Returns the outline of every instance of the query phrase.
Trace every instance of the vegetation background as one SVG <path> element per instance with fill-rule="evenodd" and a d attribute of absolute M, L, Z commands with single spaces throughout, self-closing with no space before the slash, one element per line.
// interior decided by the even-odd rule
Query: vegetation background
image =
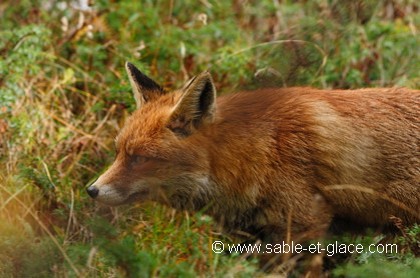
<path fill-rule="evenodd" d="M 414 0 L 363 1 L 359 0 L 302 0 L 298 1 L 264 0 L 201 1 L 187 0 L 136 1 L 126 0 L 65 1 L 41 0 L 1 0 L 0 8 L 0 277 L 62 277 L 237 276 L 250 277 L 267 275 L 258 271 L 256 259 L 247 260 L 242 256 L 215 255 L 210 249 L 215 238 L 234 243 L 236 239 L 220 234 L 211 219 L 199 213 L 191 215 L 154 204 L 147 204 L 115 208 L 99 207 L 89 199 L 84 190 L 113 160 L 113 138 L 134 106 L 124 68 L 124 61 L 131 61 L 167 88 L 175 88 L 197 73 L 208 69 L 212 74 L 220 94 L 256 87 L 306 85 L 322 88 L 350 88 L 388 86 L 420 87 L 420 69 L 419 2 Z M 387 241 L 399 244 L 398 254 L 354 254 L 343 259 L 332 258 L 326 274 L 341 277 L 418 277 L 420 270 L 419 247 L 420 226 L 406 227 L 399 225 L 403 235 L 389 239 L 374 231 L 363 236 L 343 235 L 338 238 L 339 242 L 374 243 Z M 302 274 L 299 263 L 291 259 L 276 270 L 280 274 L 296 277 Z"/>

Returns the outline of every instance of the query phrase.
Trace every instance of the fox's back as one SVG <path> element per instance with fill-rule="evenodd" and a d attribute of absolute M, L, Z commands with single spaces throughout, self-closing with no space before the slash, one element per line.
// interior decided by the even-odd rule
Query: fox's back
<path fill-rule="evenodd" d="M 306 191 L 313 194 L 308 188 L 314 187 L 335 206 L 335 210 L 340 214 L 368 223 L 382 223 L 395 208 L 386 204 L 390 200 L 395 205 L 410 210 L 398 216 L 409 218 L 420 210 L 420 165 L 419 160 L 420 120 L 417 114 L 420 109 L 420 91 L 393 88 L 385 89 L 367 89 L 348 91 L 331 90 L 327 91 L 308 88 L 289 88 L 287 89 L 268 89 L 241 93 L 219 98 L 219 121 L 215 123 L 214 130 L 215 145 L 219 141 L 225 141 L 227 146 L 223 151 L 245 162 L 232 163 L 235 175 L 241 176 L 243 180 L 236 185 L 238 191 L 252 191 L 249 184 L 261 183 L 261 187 L 267 186 L 265 192 L 275 191 L 272 180 L 276 181 L 279 190 L 286 190 L 281 182 L 286 180 L 286 186 L 292 184 L 297 192 Z M 218 157 L 224 156 L 215 151 Z"/>

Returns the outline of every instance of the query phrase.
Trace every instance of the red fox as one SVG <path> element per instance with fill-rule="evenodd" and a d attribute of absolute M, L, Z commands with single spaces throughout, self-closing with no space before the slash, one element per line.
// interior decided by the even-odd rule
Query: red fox
<path fill-rule="evenodd" d="M 125 63 L 138 109 L 132 114 L 116 138 L 116 158 L 112 166 L 87 189 L 88 194 L 97 201 L 110 205 L 117 205 L 150 200 L 166 204 L 178 209 L 195 211 L 202 210 L 212 216 L 228 230 L 240 230 L 273 241 L 282 241 L 287 235 L 307 239 L 322 236 L 327 230 L 333 218 L 345 219 L 363 225 L 387 225 L 391 216 L 399 217 L 406 225 L 420 221 L 420 91 L 401 88 L 382 88 L 351 90 L 321 90 L 303 87 L 259 90 L 234 94 L 216 98 L 216 90 L 210 74 L 206 71 L 194 77 L 180 90 L 168 92 L 130 63 Z"/>

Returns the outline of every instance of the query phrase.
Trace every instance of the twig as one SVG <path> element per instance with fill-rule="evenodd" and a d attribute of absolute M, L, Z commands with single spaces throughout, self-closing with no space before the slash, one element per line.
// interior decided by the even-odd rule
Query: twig
<path fill-rule="evenodd" d="M 71 268 L 79 278 L 81 275 L 79 271 L 68 256 L 63 248 L 55 237 L 38 217 L 37 215 L 30 210 L 28 210 L 29 214 L 36 220 L 40 227 L 44 230 L 54 243 L 62 254 L 64 259 L 65 259 Z M 27 208 L 26 204 L 21 201 L 20 199 L 15 196 L 14 198 L 18 203 L 20 205 L 24 208 L 27 209 Z M 7 190 L 4 186 L 0 184 L 0 186 L 5 192 L 11 196 L 15 195 L 13 194 Z"/>

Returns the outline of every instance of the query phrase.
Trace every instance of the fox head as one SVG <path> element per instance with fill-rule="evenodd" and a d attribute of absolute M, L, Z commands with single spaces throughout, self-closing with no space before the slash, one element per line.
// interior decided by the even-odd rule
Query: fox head
<path fill-rule="evenodd" d="M 132 88 L 137 107 L 136 111 L 128 118 L 115 140 L 116 156 L 114 163 L 87 189 L 88 194 L 97 201 L 109 205 L 118 205 L 136 201 L 145 201 L 149 200 L 166 203 L 176 207 L 186 208 L 199 206 L 196 196 L 206 196 L 202 192 L 208 190 L 209 178 L 209 165 L 208 152 L 206 146 L 197 144 L 205 134 L 204 130 L 215 120 L 216 104 L 216 91 L 211 77 L 208 72 L 204 72 L 191 79 L 182 89 L 171 92 L 167 92 L 154 81 L 145 75 L 130 63 L 126 63 L 126 68 Z"/>

